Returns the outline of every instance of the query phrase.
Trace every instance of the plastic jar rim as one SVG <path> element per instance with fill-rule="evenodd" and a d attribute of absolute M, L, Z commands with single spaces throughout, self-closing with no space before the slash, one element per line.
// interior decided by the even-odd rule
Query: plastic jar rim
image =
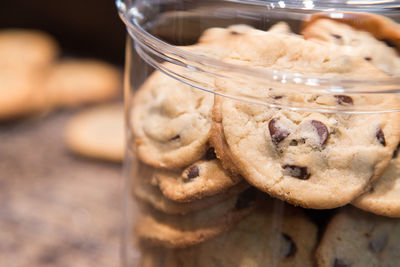
<path fill-rule="evenodd" d="M 257 69 L 225 62 L 212 58 L 190 52 L 168 43 L 154 36 L 133 19 L 137 12 L 134 5 L 129 7 L 125 4 L 125 0 L 116 0 L 118 11 L 121 18 L 128 29 L 134 36 L 136 41 L 140 42 L 141 46 L 149 47 L 148 51 L 155 50 L 165 58 L 170 59 L 170 62 L 175 62 L 177 57 L 187 62 L 193 62 L 212 67 L 212 68 L 233 73 L 238 73 L 243 74 L 249 77 L 260 78 L 277 82 L 281 81 L 285 83 L 290 83 L 315 87 L 324 86 L 324 93 L 333 94 L 337 93 L 356 94 L 362 93 L 375 94 L 400 93 L 400 77 L 393 77 L 381 79 L 357 79 L 323 78 L 313 75 L 308 75 L 297 73 L 292 73 L 267 69 Z M 228 2 L 236 2 L 254 4 L 258 4 L 259 0 L 224 0 Z M 293 9 L 289 6 L 281 7 L 277 6 L 276 9 Z M 195 69 L 195 67 L 185 64 L 187 68 Z M 169 58 L 169 55 L 175 55 L 176 58 Z M 128 11 L 134 16 L 129 16 Z M 386 88 L 390 85 L 390 89 Z M 383 89 L 379 88 L 381 85 Z"/>

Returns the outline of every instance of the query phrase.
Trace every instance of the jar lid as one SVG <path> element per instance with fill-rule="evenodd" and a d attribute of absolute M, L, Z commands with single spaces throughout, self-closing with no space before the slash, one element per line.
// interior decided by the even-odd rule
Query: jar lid
<path fill-rule="evenodd" d="M 336 106 L 313 107 L 307 103 L 293 103 L 289 106 L 277 104 L 273 101 L 266 100 L 239 90 L 220 92 L 216 89 L 214 83 L 200 78 L 199 74 L 235 82 L 239 86 L 249 81 L 256 81 L 267 86 L 273 84 L 290 92 L 295 90 L 300 94 L 328 94 L 332 95 L 355 94 L 400 94 L 400 77 L 394 76 L 387 78 L 376 78 L 372 77 L 367 79 L 328 77 L 310 74 L 296 73 L 266 68 L 255 68 L 251 66 L 238 65 L 231 62 L 223 61 L 176 46 L 159 38 L 150 31 L 151 27 L 172 17 L 181 25 L 185 23 L 188 18 L 192 19 L 198 17 L 209 27 L 215 27 L 210 23 L 206 23 L 208 18 L 214 17 L 225 19 L 234 16 L 240 18 L 263 20 L 266 16 L 273 19 L 305 21 L 314 13 L 327 12 L 332 16 L 344 16 L 348 11 L 366 12 L 384 14 L 388 13 L 399 15 L 398 8 L 400 1 L 339 1 L 335 0 L 319 1 L 306 0 L 302 1 L 293 1 L 230 0 L 222 1 L 190 1 L 189 5 L 194 4 L 193 9 L 179 8 L 179 4 L 189 4 L 184 1 L 136 1 L 133 5 L 130 1 L 116 0 L 122 18 L 126 24 L 129 33 L 135 42 L 136 51 L 148 64 L 172 77 L 196 88 L 236 99 L 274 107 L 308 111 L 355 113 L 387 112 L 400 111 L 400 106 L 374 106 L 368 105 L 353 107 L 345 107 L 338 110 Z M 157 10 L 157 16 L 152 18 L 152 10 Z M 259 9 L 260 4 L 268 8 Z M 163 5 L 172 4 L 172 8 Z M 216 8 L 215 3 L 221 4 Z M 164 8 L 165 12 L 158 12 Z"/>
<path fill-rule="evenodd" d="M 348 9 L 354 10 L 355 9 L 359 10 L 360 8 L 365 9 L 377 9 L 379 12 L 379 9 L 395 9 L 400 7 L 399 1 L 395 0 L 305 0 L 301 1 L 293 0 L 273 0 L 269 1 L 261 0 L 231 0 L 229 1 L 264 6 L 269 6 L 273 8 L 277 7 L 284 8 L 306 9 L 323 10 L 329 9 L 331 11 L 339 10 Z"/>

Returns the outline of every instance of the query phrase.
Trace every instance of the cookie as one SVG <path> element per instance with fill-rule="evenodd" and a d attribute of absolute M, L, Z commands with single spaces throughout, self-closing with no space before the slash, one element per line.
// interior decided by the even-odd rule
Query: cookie
<path fill-rule="evenodd" d="M 378 179 L 389 163 L 400 136 L 399 114 L 395 113 L 359 115 L 335 113 L 304 112 L 287 109 L 298 104 L 304 106 L 337 108 L 367 106 L 376 108 L 399 107 L 399 100 L 394 95 L 325 95 L 302 93 L 305 89 L 299 84 L 287 84 L 264 81 L 240 82 L 233 79 L 218 78 L 215 83 L 221 92 L 233 95 L 240 93 L 250 95 L 261 102 L 273 101 L 282 108 L 278 109 L 217 97 L 221 102 L 212 110 L 223 116 L 216 122 L 221 125 L 227 146 L 212 143 L 215 148 L 228 147 L 230 152 L 216 150 L 218 155 L 230 154 L 233 163 L 243 177 L 251 184 L 275 197 L 307 208 L 322 209 L 333 208 L 345 205 L 367 190 L 370 185 Z M 252 65 L 265 70 L 288 70 L 305 74 L 317 74 L 321 77 L 340 77 L 368 79 L 368 76 L 387 78 L 388 76 L 364 60 L 341 53 L 343 48 L 331 44 L 323 45 L 305 40 L 298 36 L 256 31 L 244 34 L 239 46 L 234 48 L 231 56 L 224 61 L 246 66 Z"/>
<path fill-rule="evenodd" d="M 282 21 L 275 24 L 268 29 L 269 32 L 285 34 L 292 34 L 292 32 L 290 26 L 285 22 Z"/>
<path fill-rule="evenodd" d="M 225 200 L 240 193 L 250 186 L 244 181 L 227 189 L 221 193 L 189 202 L 184 203 L 173 201 L 163 195 L 162 191 L 156 186 L 152 185 L 151 181 L 156 170 L 149 166 L 139 163 L 138 171 L 135 178 L 133 179 L 132 188 L 133 193 L 137 199 L 149 203 L 156 209 L 168 214 L 184 214 L 200 210 Z"/>
<path fill-rule="evenodd" d="M 208 29 L 203 32 L 198 41 L 198 43 L 203 44 L 214 44 L 222 40 L 229 38 L 229 36 L 236 35 L 246 32 L 251 29 L 254 29 L 251 26 L 243 24 L 239 24 L 235 25 L 232 25 L 226 28 L 218 27 L 213 27 Z"/>
<path fill-rule="evenodd" d="M 166 168 L 171 169 L 185 167 L 200 159 L 205 153 L 208 148 L 209 131 L 211 127 L 211 110 L 213 103 L 213 95 L 187 85 L 170 77 L 163 73 L 155 71 L 135 94 L 132 106 L 132 128 L 137 154 L 142 161 L 147 164 L 159 168 Z"/>
<path fill-rule="evenodd" d="M 0 31 L 0 69 L 2 65 L 15 67 L 18 68 L 38 68 L 46 66 L 54 61 L 58 55 L 59 49 L 57 42 L 52 37 L 45 33 L 37 30 L 9 29 Z"/>
<path fill-rule="evenodd" d="M 254 28 L 247 25 L 233 25 L 226 28 L 217 27 L 213 27 L 208 29 L 203 32 L 196 44 L 188 46 L 183 46 L 179 47 L 179 48 L 187 51 L 197 55 L 204 56 L 210 58 L 219 59 L 226 56 L 229 53 L 231 45 L 237 40 L 238 36 L 247 31 Z M 207 67 L 202 65 L 201 68 Z"/>
<path fill-rule="evenodd" d="M 141 87 L 135 95 L 133 100 L 132 125 L 139 157 L 144 163 L 160 168 L 172 169 L 184 167 L 200 159 L 208 148 L 209 131 L 211 127 L 211 110 L 213 103 L 213 95 L 192 87 L 169 77 L 163 73 L 155 71 Z M 197 44 L 180 48 L 198 55 L 216 58 L 220 58 L 226 55 L 229 50 L 227 46 L 235 39 L 237 35 L 252 28 L 244 25 L 235 25 L 229 28 L 210 28 L 203 33 Z M 200 75 L 183 70 L 169 64 L 163 67 L 179 73 L 181 77 L 189 76 L 193 80 L 201 81 L 203 88 L 214 87 L 214 79 L 209 75 Z"/>
<path fill-rule="evenodd" d="M 152 183 L 159 187 L 164 196 L 176 202 L 189 202 L 206 197 L 211 196 L 225 192 L 237 184 L 243 179 L 240 176 L 232 175 L 226 170 L 222 166 L 219 160 L 214 158 L 215 156 L 211 147 L 211 153 L 206 153 L 203 159 L 196 162 L 182 170 L 178 171 L 155 171 L 152 177 Z"/>
<path fill-rule="evenodd" d="M 71 59 L 58 62 L 52 66 L 49 76 L 45 85 L 45 89 L 49 102 L 56 107 L 72 107 L 84 104 L 102 102 L 117 97 L 122 91 L 122 76 L 120 70 L 109 64 L 95 60 L 83 60 Z"/>
<path fill-rule="evenodd" d="M 0 121 L 12 119 L 26 115 L 36 111 L 43 111 L 47 109 L 47 105 L 46 96 L 42 89 L 42 85 L 45 78 L 42 72 L 31 68 L 17 68 L 5 65 L 0 65 Z"/>
<path fill-rule="evenodd" d="M 348 208 L 336 215 L 328 225 L 317 250 L 316 255 L 318 266 L 326 266 L 399 266 L 399 246 L 398 241 L 400 237 L 400 221 L 397 219 L 391 219 L 366 213 L 352 208 Z"/>
<path fill-rule="evenodd" d="M 343 22 L 355 28 L 360 30 L 369 32 L 377 39 L 386 42 L 389 46 L 396 47 L 400 52 L 400 28 L 399 24 L 388 18 L 376 14 L 366 13 L 362 13 L 340 12 L 340 17 L 336 16 L 336 13 L 332 12 L 328 12 L 324 13 L 318 13 L 311 15 L 309 19 L 305 23 L 305 28 L 322 18 L 326 18 L 338 21 Z"/>
<path fill-rule="evenodd" d="M 250 213 L 255 207 L 257 202 L 258 192 L 254 188 L 250 188 L 240 194 L 206 209 L 193 213 L 178 216 L 168 215 L 152 210 L 143 211 L 135 226 L 135 234 L 143 244 L 150 246 L 162 246 L 174 248 L 191 246 L 212 238 L 228 230 L 234 225 Z"/>
<path fill-rule="evenodd" d="M 118 103 L 119 104 L 111 104 L 89 108 L 73 116 L 68 122 L 66 128 L 65 141 L 70 150 L 81 155 L 93 158 L 108 160 L 117 162 L 121 162 L 124 157 L 124 147 L 125 143 L 124 134 L 124 117 L 122 104 Z"/>
<path fill-rule="evenodd" d="M 190 86 L 165 75 L 159 71 L 155 71 L 146 81 L 135 94 L 133 102 L 132 119 L 132 126 L 137 152 L 140 159 L 147 164 L 159 168 L 172 169 L 185 167 L 200 159 L 208 147 L 209 132 L 212 124 L 211 115 L 211 109 L 213 105 L 213 95 Z M 219 59 L 226 56 L 229 52 L 232 45 L 239 39 L 241 35 L 254 28 L 244 25 L 234 25 L 227 28 L 210 28 L 203 33 L 197 44 L 180 48 L 198 55 Z M 162 69 L 175 73 L 179 73 L 179 78 L 189 83 L 195 81 L 203 88 L 210 90 L 214 90 L 214 80 L 213 75 L 203 74 L 198 71 L 194 72 L 171 64 L 163 64 Z M 283 25 L 281 25 L 279 31 L 282 31 Z M 206 68 L 203 64 L 200 68 Z"/>
<path fill-rule="evenodd" d="M 0 31 L 0 120 L 14 119 L 34 112 L 47 110 L 48 106 L 47 98 L 43 88 L 43 84 L 45 80 L 45 74 L 49 65 L 53 62 L 58 54 L 58 46 L 55 40 L 51 37 L 43 32 L 31 30 L 10 29 Z"/>
<path fill-rule="evenodd" d="M 327 19 L 318 19 L 303 29 L 302 33 L 305 39 L 333 43 L 342 46 L 346 46 L 347 50 L 346 50 L 350 55 L 362 58 L 372 64 L 379 69 L 390 75 L 394 75 L 396 76 L 400 75 L 400 58 L 396 49 L 388 46 L 385 42 L 377 40 L 371 33 L 356 29 L 344 23 Z"/>
<path fill-rule="evenodd" d="M 221 47 L 226 51 L 219 53 L 220 57 L 224 55 L 229 54 L 229 48 L 229 43 L 235 42 L 235 40 L 240 39 L 240 35 L 247 33 L 251 31 L 256 29 L 251 26 L 243 24 L 236 24 L 225 28 L 217 27 L 210 28 L 204 31 L 200 37 L 197 46 L 216 47 Z M 289 25 L 285 22 L 280 22 L 271 26 L 268 31 L 271 32 L 287 34 L 291 33 Z M 225 42 L 228 46 L 228 47 L 220 44 Z"/>
<path fill-rule="evenodd" d="M 240 170 L 236 164 L 233 156 L 230 150 L 229 145 L 226 140 L 222 124 L 221 103 L 222 105 L 223 99 L 216 96 L 215 98 L 212 117 L 214 122 L 211 129 L 210 142 L 213 146 L 217 157 L 220 161 L 223 167 L 224 168 L 234 175 L 240 175 Z"/>
<path fill-rule="evenodd" d="M 226 267 L 235 266 L 239 267 L 250 266 L 259 267 L 268 265 L 273 266 L 314 266 L 315 262 L 314 258 L 314 254 L 317 243 L 317 228 L 312 222 L 307 219 L 301 211 L 285 206 L 283 210 L 283 214 L 273 208 L 270 202 L 271 206 L 258 209 L 240 222 L 229 231 L 213 239 L 189 248 L 168 251 L 164 257 L 165 266 L 183 266 L 187 267 L 196 266 L 211 266 Z"/>
<path fill-rule="evenodd" d="M 393 159 L 384 173 L 377 183 L 366 193 L 362 195 L 352 202 L 353 205 L 357 207 L 366 211 L 374 213 L 380 215 L 392 217 L 400 217 L 400 159 L 398 156 L 397 149 L 393 155 Z"/>

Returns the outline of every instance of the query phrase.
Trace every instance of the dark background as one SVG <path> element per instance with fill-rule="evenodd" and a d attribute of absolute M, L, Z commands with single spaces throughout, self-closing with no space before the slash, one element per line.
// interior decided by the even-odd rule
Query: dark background
<path fill-rule="evenodd" d="M 114 267 L 120 266 L 119 261 L 121 218 L 121 165 L 86 159 L 73 154 L 68 150 L 64 140 L 66 124 L 78 109 L 61 109 L 49 113 L 45 112 L 0 124 L 0 266 L 30 267 L 77 266 Z M 113 0 L 0 0 L 0 30 L 6 28 L 18 28 L 39 29 L 49 33 L 56 38 L 62 47 L 63 56 L 86 57 L 102 59 L 122 67 L 124 59 L 125 28 L 119 17 Z"/>
<path fill-rule="evenodd" d="M 0 0 L 0 28 L 30 28 L 39 29 L 48 32 L 58 40 L 62 47 L 63 51 L 63 55 L 85 57 L 93 57 L 105 60 L 122 66 L 124 59 L 125 35 L 125 29 L 124 25 L 120 19 L 113 0 L 4 0 Z"/>

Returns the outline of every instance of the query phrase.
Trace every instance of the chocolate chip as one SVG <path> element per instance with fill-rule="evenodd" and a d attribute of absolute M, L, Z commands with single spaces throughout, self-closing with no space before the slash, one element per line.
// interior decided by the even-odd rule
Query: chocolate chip
<path fill-rule="evenodd" d="M 191 166 L 188 170 L 188 174 L 187 175 L 188 179 L 192 179 L 198 177 L 199 175 L 199 167 L 196 165 Z"/>
<path fill-rule="evenodd" d="M 231 29 L 230 34 L 235 35 L 240 35 L 242 34 L 236 31 L 232 30 Z"/>
<path fill-rule="evenodd" d="M 374 187 L 371 187 L 369 191 L 367 192 L 370 194 L 371 194 L 375 191 Z"/>
<path fill-rule="evenodd" d="M 281 251 L 281 257 L 283 258 L 287 258 L 291 257 L 295 255 L 297 251 L 297 248 L 295 244 L 290 236 L 284 233 L 282 233 L 282 239 L 283 237 L 285 243 L 289 244 L 285 251 Z"/>
<path fill-rule="evenodd" d="M 317 133 L 319 137 L 319 145 L 324 145 L 327 141 L 329 134 L 327 127 L 321 122 L 320 121 L 312 120 L 311 123 L 313 127 L 317 130 Z"/>
<path fill-rule="evenodd" d="M 351 265 L 349 265 L 344 261 L 341 259 L 335 258 L 334 263 L 334 265 L 332 266 L 337 267 L 348 267 Z"/>
<path fill-rule="evenodd" d="M 251 188 L 245 190 L 244 192 L 240 193 L 238 197 L 235 205 L 235 209 L 239 210 L 245 208 L 249 207 L 251 202 L 255 201 L 257 197 L 257 191 L 255 188 L 251 187 Z"/>
<path fill-rule="evenodd" d="M 204 157 L 204 159 L 210 161 L 208 160 L 212 160 L 217 159 L 217 157 L 215 153 L 215 151 L 213 147 L 210 147 L 207 151 Z"/>
<path fill-rule="evenodd" d="M 271 138 L 273 143 L 276 145 L 287 137 L 290 133 L 287 129 L 282 128 L 277 125 L 277 121 L 278 123 L 279 119 L 275 118 L 271 120 L 270 121 L 268 125 L 268 126 Z"/>
<path fill-rule="evenodd" d="M 272 96 L 273 99 L 277 100 L 282 98 L 283 96 L 278 95 L 276 96 Z"/>
<path fill-rule="evenodd" d="M 400 147 L 400 143 L 399 143 L 393 153 L 392 158 L 397 158 Z"/>
<path fill-rule="evenodd" d="M 290 141 L 289 145 L 292 146 L 297 146 L 298 145 L 298 141 L 293 139 L 293 140 Z"/>
<path fill-rule="evenodd" d="M 370 57 L 365 57 L 363 58 L 367 61 L 371 61 L 373 59 Z"/>
<path fill-rule="evenodd" d="M 378 142 L 384 146 L 386 146 L 386 142 L 385 139 L 384 134 L 381 128 L 379 127 L 377 130 L 376 135 L 376 139 L 377 137 Z"/>
<path fill-rule="evenodd" d="M 285 172 L 285 175 L 288 175 L 297 178 L 306 180 L 307 179 L 310 177 L 310 173 L 308 171 L 307 167 L 301 167 L 294 165 L 284 165 L 283 168 Z"/>
<path fill-rule="evenodd" d="M 169 140 L 172 141 L 176 140 L 180 138 L 180 135 L 177 135 L 173 137 Z"/>
<path fill-rule="evenodd" d="M 353 105 L 353 100 L 350 96 L 344 95 L 335 95 L 334 97 L 336 98 L 336 102 L 340 105 Z"/>
<path fill-rule="evenodd" d="M 341 40 L 342 38 L 342 36 L 335 34 L 331 34 L 331 36 L 338 40 Z"/>
<path fill-rule="evenodd" d="M 388 242 L 388 236 L 386 235 L 376 235 L 371 241 L 370 239 L 369 245 L 369 249 L 374 252 L 377 253 L 379 253 L 383 251 L 386 246 Z"/>

